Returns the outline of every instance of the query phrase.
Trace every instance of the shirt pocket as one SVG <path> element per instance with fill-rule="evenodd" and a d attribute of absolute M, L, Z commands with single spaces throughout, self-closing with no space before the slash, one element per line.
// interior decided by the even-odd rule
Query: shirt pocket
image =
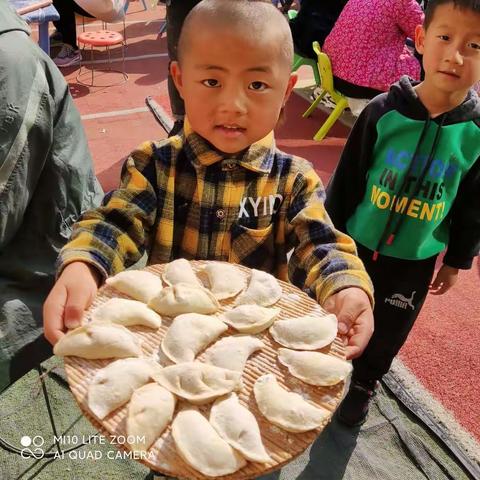
<path fill-rule="evenodd" d="M 235 223 L 231 226 L 231 246 L 229 256 L 229 262 L 241 264 L 250 268 L 260 269 L 269 272 L 273 272 L 274 262 L 274 243 L 273 222 L 264 228 L 254 229 Z"/>

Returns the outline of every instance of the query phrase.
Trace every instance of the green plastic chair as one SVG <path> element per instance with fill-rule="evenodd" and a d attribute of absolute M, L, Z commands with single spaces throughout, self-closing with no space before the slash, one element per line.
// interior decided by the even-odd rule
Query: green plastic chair
<path fill-rule="evenodd" d="M 312 68 L 316 85 L 320 85 L 321 80 L 320 79 L 320 75 L 317 64 L 317 61 L 311 58 L 304 57 L 296 53 L 295 52 L 294 56 L 292 68 L 292 72 L 296 71 L 303 65 L 307 65 Z M 289 10 L 287 15 L 289 20 L 291 20 L 297 16 L 297 10 Z"/>
<path fill-rule="evenodd" d="M 321 79 L 320 85 L 322 92 L 305 112 L 302 116 L 305 118 L 310 116 L 327 92 L 328 93 L 336 105 L 325 122 L 313 137 L 314 140 L 319 141 L 323 139 L 333 125 L 348 106 L 348 102 L 346 97 L 334 88 L 333 74 L 329 57 L 321 51 L 318 41 L 313 43 L 313 48 L 318 57 L 318 67 Z"/>

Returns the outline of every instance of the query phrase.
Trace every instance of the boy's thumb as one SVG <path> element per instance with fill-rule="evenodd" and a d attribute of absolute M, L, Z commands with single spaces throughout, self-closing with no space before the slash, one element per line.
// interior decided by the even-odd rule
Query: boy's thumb
<path fill-rule="evenodd" d="M 87 307 L 87 299 L 83 298 L 80 295 L 70 292 L 69 293 L 64 311 L 64 323 L 66 328 L 71 329 L 81 326 L 85 308 Z"/>
<path fill-rule="evenodd" d="M 334 313 L 335 305 L 335 300 L 333 296 L 329 296 L 331 297 L 328 297 L 322 306 L 324 309 L 325 310 L 330 313 Z"/>

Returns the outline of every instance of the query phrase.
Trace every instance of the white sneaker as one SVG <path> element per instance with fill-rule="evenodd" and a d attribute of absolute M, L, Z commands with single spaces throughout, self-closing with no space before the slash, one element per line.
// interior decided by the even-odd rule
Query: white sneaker
<path fill-rule="evenodd" d="M 65 43 L 62 48 L 58 54 L 53 60 L 57 67 L 62 68 L 79 65 L 82 59 L 81 53 L 79 49 L 75 49 L 71 46 Z"/>

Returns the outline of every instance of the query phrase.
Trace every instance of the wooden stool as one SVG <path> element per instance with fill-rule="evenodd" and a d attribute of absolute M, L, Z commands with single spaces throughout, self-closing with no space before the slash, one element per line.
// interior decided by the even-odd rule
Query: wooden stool
<path fill-rule="evenodd" d="M 82 50 L 83 55 L 85 52 L 86 46 L 90 45 L 91 77 L 91 82 L 86 84 L 82 79 L 87 72 L 81 72 L 84 67 L 82 58 L 80 65 L 80 69 L 77 78 L 78 83 L 88 86 L 108 86 L 119 85 L 126 82 L 128 78 L 128 76 L 125 70 L 125 42 L 124 37 L 121 33 L 110 30 L 103 29 L 96 31 L 85 31 L 80 34 L 77 39 L 78 43 L 83 45 Z M 106 85 L 94 85 L 94 61 L 93 48 L 95 47 L 105 47 L 108 55 L 108 67 L 107 71 L 119 73 L 122 77 L 122 81 Z M 111 62 L 110 47 L 111 47 L 117 45 L 121 45 L 122 53 L 122 70 L 116 70 L 111 68 Z"/>

